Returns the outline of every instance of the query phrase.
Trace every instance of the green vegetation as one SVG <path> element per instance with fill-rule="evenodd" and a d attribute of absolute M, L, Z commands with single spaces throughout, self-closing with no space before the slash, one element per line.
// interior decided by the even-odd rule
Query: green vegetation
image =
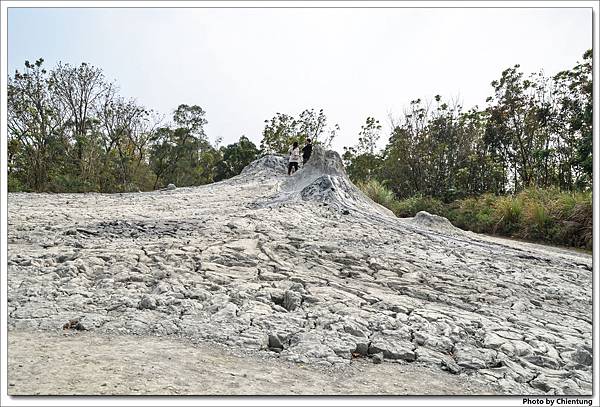
<path fill-rule="evenodd" d="M 263 153 L 286 153 L 293 141 L 303 142 L 310 137 L 314 143 L 328 147 L 339 129 L 338 125 L 328 126 L 324 110 L 305 109 L 296 117 L 278 112 L 271 120 L 266 120 L 260 149 L 245 136 L 241 136 L 238 141 L 226 146 L 219 146 L 220 140 L 210 141 L 204 129 L 207 122 L 206 113 L 201 106 L 181 104 L 174 110 L 171 121 L 166 121 L 155 112 L 119 95 L 116 84 L 106 80 L 101 69 L 83 63 L 77 67 L 60 63 L 49 71 L 44 68 L 42 58 L 33 63 L 26 61 L 24 72 L 17 71 L 8 81 L 8 184 L 10 192 L 115 192 L 146 191 L 163 187 L 170 183 L 180 186 L 202 185 L 238 175 L 244 167 Z"/>
<path fill-rule="evenodd" d="M 461 228 L 478 232 L 510 236 L 532 241 L 541 241 L 559 245 L 579 247 L 591 250 L 592 246 L 593 223 L 592 218 L 593 212 L 591 191 L 583 192 L 561 192 L 555 188 L 543 189 L 529 188 L 513 196 L 496 196 L 488 194 L 475 198 L 469 198 L 452 202 L 446 211 L 446 215 L 453 224 Z"/>
<path fill-rule="evenodd" d="M 393 192 L 380 183 L 379 181 L 373 179 L 365 182 L 359 182 L 358 187 L 371 199 L 375 202 L 395 212 L 395 207 L 398 203 L 395 196 Z"/>
<path fill-rule="evenodd" d="M 201 185 L 237 175 L 243 167 L 255 159 L 260 151 L 243 135 L 237 143 L 221 148 L 218 141 L 211 143 L 204 131 L 206 112 L 199 106 L 180 105 L 174 111 L 171 121 L 165 122 L 154 112 L 146 109 L 133 100 L 126 100 L 118 94 L 116 85 L 106 80 L 101 70 L 84 63 L 77 67 L 60 64 L 48 72 L 43 66 L 43 58 L 33 63 L 26 62 L 24 72 L 15 72 L 8 84 L 8 191 L 60 192 L 124 192 L 156 189 L 171 183 L 181 186 Z"/>
<path fill-rule="evenodd" d="M 412 101 L 401 117 L 391 120 L 392 129 L 387 145 L 379 153 L 372 148 L 380 137 L 381 125 L 370 116 L 362 128 L 356 146 L 346 147 L 343 157 L 350 178 L 370 196 L 402 217 L 412 216 L 421 209 L 447 217 L 452 223 L 463 229 L 586 248 L 592 246 L 592 211 L 591 200 L 592 178 L 592 53 L 589 49 L 573 69 L 548 77 L 537 73 L 525 78 L 517 65 L 502 72 L 501 77 L 491 83 L 493 92 L 483 109 L 476 107 L 465 112 L 458 103 L 444 102 L 439 94 L 428 104 L 420 99 Z"/>
<path fill-rule="evenodd" d="M 425 211 L 448 218 L 454 225 L 462 229 L 482 233 L 506 236 L 532 241 L 536 241 L 565 246 L 571 246 L 591 250 L 593 230 L 592 213 L 592 192 L 562 192 L 555 188 L 543 189 L 531 188 L 524 190 L 517 194 L 501 196 L 487 193 L 479 196 L 460 199 L 447 203 L 432 197 L 416 196 L 400 200 L 396 199 L 394 193 L 376 180 L 357 184 L 362 191 L 373 200 L 391 210 L 399 217 L 414 217 L 418 211 Z"/>
<path fill-rule="evenodd" d="M 325 148 L 329 148 L 333 139 L 340 128 L 336 123 L 333 127 L 328 127 L 327 122 L 327 118 L 322 108 L 317 112 L 313 109 L 306 109 L 300 113 L 297 118 L 291 115 L 279 113 L 269 120 L 265 120 L 265 126 L 262 135 L 263 137 L 260 144 L 261 151 L 265 153 L 275 153 L 286 154 L 290 146 L 296 141 L 302 146 L 305 142 L 307 138 L 311 139 L 313 144 L 322 144 Z"/>
<path fill-rule="evenodd" d="M 501 78 L 492 82 L 493 95 L 488 98 L 484 109 L 476 107 L 465 112 L 458 102 L 445 102 L 438 94 L 431 103 L 419 99 L 412 101 L 401 117 L 391 120 L 391 132 L 386 146 L 378 153 L 372 147 L 379 138 L 381 126 L 370 116 L 359 134 L 357 146 L 346 147 L 343 157 L 350 176 L 356 182 L 378 179 L 402 199 L 417 195 L 432 196 L 447 202 L 457 199 L 486 193 L 511 194 L 532 187 L 545 188 L 556 187 L 563 191 L 584 191 L 592 188 L 592 79 L 591 50 L 584 53 L 584 61 L 568 71 L 561 72 L 551 78 L 536 73 L 526 78 L 518 69 L 518 65 L 502 72 Z"/>

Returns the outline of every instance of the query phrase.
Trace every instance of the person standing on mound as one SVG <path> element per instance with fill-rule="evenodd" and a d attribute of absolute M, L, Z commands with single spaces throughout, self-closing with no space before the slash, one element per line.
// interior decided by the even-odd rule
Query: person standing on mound
<path fill-rule="evenodd" d="M 306 145 L 303 147 L 302 152 L 303 162 L 303 166 L 305 165 L 308 160 L 309 160 L 312 153 L 312 145 L 311 140 L 309 137 L 306 141 Z"/>
<path fill-rule="evenodd" d="M 300 151 L 298 142 L 294 142 L 292 147 L 290 148 L 289 153 L 288 175 L 292 175 L 292 173 L 298 170 L 298 165 L 300 157 Z M 293 169 L 294 171 L 291 170 Z"/>

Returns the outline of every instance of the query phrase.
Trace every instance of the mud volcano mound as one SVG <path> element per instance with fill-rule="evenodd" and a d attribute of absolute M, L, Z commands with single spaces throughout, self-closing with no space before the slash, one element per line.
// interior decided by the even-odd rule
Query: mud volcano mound
<path fill-rule="evenodd" d="M 8 325 L 11 330 L 64 330 L 102 334 L 175 336 L 221 343 L 242 351 L 330 367 L 348 365 L 357 359 L 422 364 L 500 387 L 506 394 L 592 394 L 592 261 L 589 255 L 458 232 L 445 220 L 423 213 L 412 219 L 398 219 L 363 195 L 348 179 L 338 154 L 315 147 L 310 163 L 288 178 L 285 156 L 265 156 L 251 164 L 237 177 L 209 185 L 146 193 L 114 194 L 8 194 Z"/>
<path fill-rule="evenodd" d="M 390 210 L 374 202 L 364 195 L 349 179 L 345 171 L 341 158 L 337 152 L 324 149 L 317 145 L 313 147 L 313 152 L 309 161 L 294 174 L 286 179 L 281 185 L 278 193 L 262 202 L 263 205 L 278 205 L 295 201 L 312 201 L 324 203 L 338 210 L 350 210 L 372 212 L 387 216 L 394 216 Z M 266 156 L 249 166 L 248 172 L 255 174 L 263 172 L 267 169 L 277 168 L 277 171 L 286 171 L 287 159 L 282 156 Z"/>

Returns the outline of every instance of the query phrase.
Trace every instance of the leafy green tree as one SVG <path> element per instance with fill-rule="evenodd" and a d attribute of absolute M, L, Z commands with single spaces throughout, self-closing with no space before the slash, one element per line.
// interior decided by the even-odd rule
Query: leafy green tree
<path fill-rule="evenodd" d="M 554 174 L 553 169 L 560 135 L 554 133 L 551 125 L 551 117 L 555 115 L 554 108 L 556 104 L 549 79 L 540 74 L 532 74 L 526 79 L 519 70 L 519 64 L 503 71 L 500 79 L 492 82 L 495 94 L 487 100 L 492 102 L 488 108 L 489 118 L 486 140 L 497 156 L 501 156 L 507 169 L 508 190 L 516 191 L 533 186 L 548 186 L 553 184 Z M 561 152 L 571 155 L 566 149 Z"/>
<path fill-rule="evenodd" d="M 381 159 L 376 152 L 376 144 L 380 137 L 381 127 L 380 122 L 372 117 L 368 117 L 365 123 L 362 127 L 359 133 L 358 144 L 353 147 L 344 147 L 343 159 L 349 176 L 355 182 L 371 180 L 378 171 Z"/>
<path fill-rule="evenodd" d="M 305 143 L 306 139 L 310 138 L 312 142 L 318 144 L 326 131 L 327 123 L 327 119 L 322 108 L 317 112 L 313 109 L 307 109 L 301 112 L 297 121 L 298 125 L 298 134 L 299 140 L 297 140 L 301 145 Z"/>
<path fill-rule="evenodd" d="M 290 115 L 280 113 L 276 113 L 274 117 L 269 120 L 265 120 L 265 127 L 263 130 L 262 139 L 260 145 L 260 149 L 265 153 L 278 153 L 283 154 L 287 153 L 289 147 L 294 141 L 298 141 L 297 138 L 299 133 L 298 128 L 298 122 Z"/>
<path fill-rule="evenodd" d="M 208 123 L 204 116 L 206 113 L 200 106 L 194 105 L 190 106 L 185 104 L 181 104 L 176 109 L 173 116 L 173 121 L 179 128 L 186 129 L 190 136 L 195 137 L 199 139 L 206 140 L 206 135 L 204 131 L 204 125 Z"/>
<path fill-rule="evenodd" d="M 560 72 L 553 78 L 557 82 L 556 93 L 560 103 L 560 109 L 555 119 L 555 126 L 563 135 L 564 142 L 557 147 L 570 146 L 572 155 L 567 155 L 564 167 L 573 167 L 574 176 L 574 183 L 578 188 L 587 189 L 592 188 L 593 174 L 592 141 L 593 137 L 593 94 L 592 71 L 592 51 L 590 48 L 583 56 L 583 60 L 570 70 Z M 560 183 L 567 183 L 564 175 L 560 175 Z"/>
<path fill-rule="evenodd" d="M 327 126 L 327 118 L 322 108 L 318 112 L 313 109 L 306 109 L 300 113 L 298 119 L 290 115 L 279 113 L 269 120 L 265 120 L 265 127 L 263 130 L 260 148 L 263 154 L 272 153 L 286 154 L 293 142 L 297 141 L 300 145 L 304 144 L 307 138 L 310 138 L 314 144 L 321 144 L 327 148 L 329 148 L 339 129 L 339 125 L 336 124 L 331 127 Z"/>
<path fill-rule="evenodd" d="M 154 187 L 171 183 L 180 186 L 202 185 L 214 181 L 214 168 L 220 159 L 220 153 L 208 140 L 203 127 L 207 122 L 205 118 L 205 111 L 199 106 L 190 106 L 182 104 L 175 111 L 173 117 L 174 127 L 164 127 L 157 129 L 151 140 L 150 155 L 150 165 L 155 175 Z"/>
<path fill-rule="evenodd" d="M 220 151 L 222 155 L 222 160 L 218 162 L 217 167 L 215 170 L 215 181 L 218 181 L 232 177 L 240 174 L 244 167 L 249 164 L 257 158 L 259 151 L 255 144 L 249 140 L 246 136 L 241 136 L 238 142 L 229 145 L 225 147 L 221 147 Z"/>
<path fill-rule="evenodd" d="M 50 76 L 43 66 L 43 59 L 39 58 L 35 63 L 25 62 L 25 68 L 23 72 L 16 71 L 14 77 L 9 78 L 7 89 L 8 131 L 8 159 L 9 179 L 13 179 L 13 185 L 19 184 L 25 190 L 42 191 L 48 189 L 49 174 L 61 166 L 64 150 L 68 142 L 64 138 L 63 134 L 68 118 L 61 108 L 60 102 L 57 98 L 49 89 Z"/>
<path fill-rule="evenodd" d="M 96 110 L 99 123 L 98 129 L 103 156 L 100 174 L 98 181 L 103 189 L 110 189 L 124 191 L 134 190 L 138 188 L 148 189 L 147 182 L 137 179 L 140 172 L 144 170 L 146 148 L 157 120 L 152 117 L 150 112 L 132 100 L 127 101 L 111 92 L 107 92 Z"/>
<path fill-rule="evenodd" d="M 171 168 L 173 164 L 172 160 L 175 155 L 175 144 L 173 140 L 173 130 L 167 127 L 159 127 L 154 133 L 151 138 L 150 157 L 149 159 L 151 168 L 155 175 L 155 179 L 153 185 L 153 189 L 157 188 L 160 182 Z"/>
<path fill-rule="evenodd" d="M 105 80 L 101 69 L 84 63 L 76 67 L 69 64 L 60 63 L 50 72 L 49 91 L 56 96 L 60 103 L 62 109 L 68 116 L 64 134 L 67 139 L 74 144 L 74 148 L 68 150 L 67 164 L 69 174 L 60 178 L 68 180 L 67 187 L 75 187 L 81 190 L 93 190 L 97 173 L 100 143 L 97 127 L 99 122 L 95 114 L 95 108 L 103 94 L 110 91 L 114 85 Z"/>

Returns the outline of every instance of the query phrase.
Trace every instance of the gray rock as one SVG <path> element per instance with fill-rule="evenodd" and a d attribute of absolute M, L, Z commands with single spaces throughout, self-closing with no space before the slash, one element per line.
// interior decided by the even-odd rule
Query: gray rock
<path fill-rule="evenodd" d="M 352 335 L 360 338 L 364 338 L 368 337 L 368 333 L 367 333 L 366 329 L 361 327 L 356 324 L 350 323 L 348 323 L 344 325 L 344 331 Z"/>
<path fill-rule="evenodd" d="M 453 374 L 458 374 L 460 373 L 462 369 L 460 367 L 455 361 L 448 357 L 449 358 L 446 358 L 442 359 L 441 364 L 446 370 Z"/>
<path fill-rule="evenodd" d="M 586 366 L 591 366 L 593 362 L 593 358 L 592 356 L 587 350 L 583 349 L 578 349 L 572 356 L 572 360 L 579 364 Z"/>
<path fill-rule="evenodd" d="M 511 343 L 513 346 L 514 351 L 516 356 L 525 356 L 529 355 L 533 353 L 533 350 L 531 346 L 525 342 L 521 341 L 512 341 Z"/>
<path fill-rule="evenodd" d="M 143 296 L 138 305 L 138 308 L 143 310 L 144 309 L 148 309 L 153 310 L 157 308 L 157 303 L 156 299 L 150 296 L 144 295 L 146 296 Z"/>
<path fill-rule="evenodd" d="M 228 302 L 221 308 L 212 316 L 212 320 L 217 321 L 230 321 L 237 316 L 239 309 L 234 303 Z"/>
<path fill-rule="evenodd" d="M 284 292 L 283 301 L 283 307 L 289 311 L 294 311 L 295 309 L 299 307 L 302 301 L 302 295 L 297 292 L 289 290 L 288 290 Z"/>
<path fill-rule="evenodd" d="M 276 304 L 272 304 L 271 306 L 274 311 L 286 313 L 289 311 L 287 309 L 283 307 Z"/>
<path fill-rule="evenodd" d="M 483 369 L 495 365 L 495 361 L 497 353 L 495 351 L 483 348 L 479 348 L 467 345 L 461 344 L 456 346 L 455 353 L 455 360 L 458 365 L 466 369 Z"/>
<path fill-rule="evenodd" d="M 352 355 L 351 355 L 356 349 L 356 343 L 352 337 L 339 337 L 331 335 L 324 338 L 324 343 L 332 349 L 336 355 L 342 358 L 347 359 L 351 359 Z"/>
<path fill-rule="evenodd" d="M 414 352 L 414 346 L 411 342 L 403 340 L 399 338 L 387 336 L 379 336 L 372 340 L 368 353 L 373 354 L 382 352 L 385 358 L 390 359 L 399 359 L 408 361 L 412 361 L 416 360 L 416 356 Z"/>
<path fill-rule="evenodd" d="M 355 350 L 355 352 L 361 355 L 367 355 L 369 347 L 368 348 L 368 343 L 364 342 L 357 342 Z"/>
<path fill-rule="evenodd" d="M 304 303 L 311 304 L 315 304 L 320 302 L 320 300 L 314 296 L 310 295 L 304 295 L 302 296 L 302 300 Z"/>
<path fill-rule="evenodd" d="M 87 326 L 79 319 L 77 318 L 78 319 L 73 319 L 69 320 L 66 324 L 63 325 L 63 329 L 65 330 L 69 329 L 81 331 L 88 330 Z"/>
<path fill-rule="evenodd" d="M 503 338 L 492 332 L 490 332 L 485 334 L 484 345 L 492 349 L 497 349 L 501 347 L 502 345 L 507 344 L 507 339 Z"/>
<path fill-rule="evenodd" d="M 411 219 L 415 224 L 436 230 L 444 231 L 448 233 L 452 233 L 461 234 L 462 230 L 459 229 L 452 225 L 450 221 L 443 217 L 437 215 L 431 214 L 425 211 L 419 211 L 415 217 Z"/>
<path fill-rule="evenodd" d="M 178 187 L 174 186 L 176 185 L 171 183 L 167 185 L 166 189 L 169 190 L 174 190 Z"/>
<path fill-rule="evenodd" d="M 384 358 L 384 354 L 382 353 L 375 353 L 377 354 L 373 354 L 372 359 L 374 364 L 379 364 L 383 362 Z"/>
<path fill-rule="evenodd" d="M 273 334 L 269 334 L 268 337 L 268 344 L 269 348 L 285 349 L 278 335 Z"/>
<path fill-rule="evenodd" d="M 302 295 L 306 295 L 307 293 L 305 289 L 304 288 L 303 284 L 296 282 L 289 287 L 289 290 L 294 291 Z"/>
<path fill-rule="evenodd" d="M 555 382 L 557 381 L 546 377 L 544 374 L 541 374 L 535 378 L 528 383 L 533 387 L 538 389 L 544 392 L 550 392 L 554 387 L 555 389 L 558 385 L 559 384 Z"/>
<path fill-rule="evenodd" d="M 529 355 L 524 357 L 524 359 L 531 363 L 535 365 L 544 367 L 557 370 L 561 367 L 561 363 L 557 360 L 552 358 L 540 355 Z"/>

